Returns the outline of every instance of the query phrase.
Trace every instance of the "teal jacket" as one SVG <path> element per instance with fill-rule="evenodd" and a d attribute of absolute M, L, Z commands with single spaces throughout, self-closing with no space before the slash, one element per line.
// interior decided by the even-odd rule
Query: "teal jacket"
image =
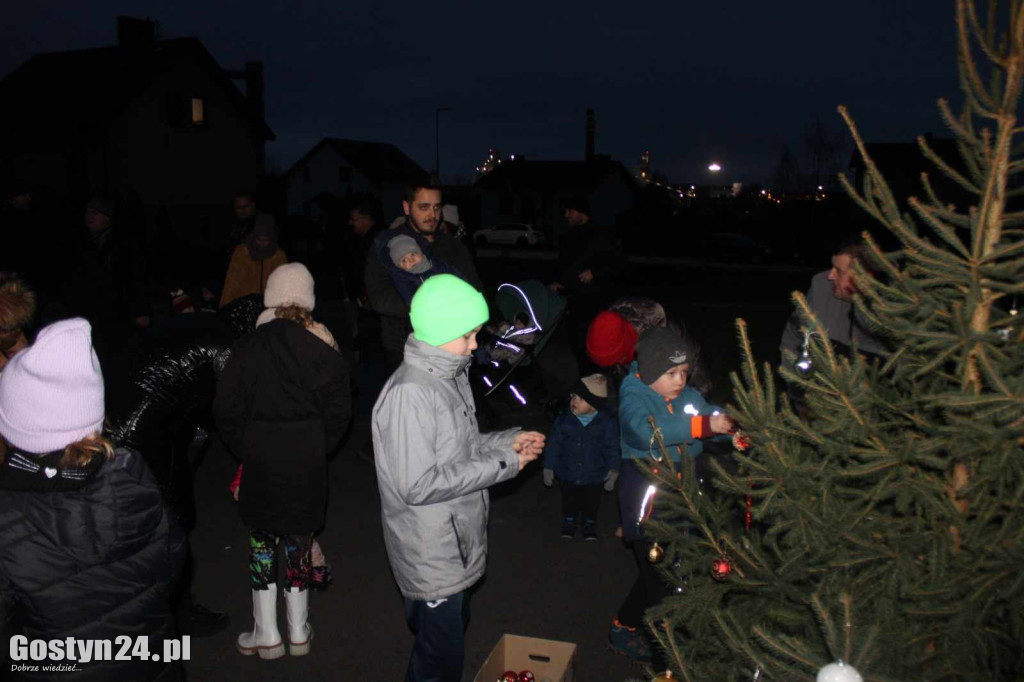
<path fill-rule="evenodd" d="M 702 439 L 713 437 L 706 418 L 717 412 L 724 412 L 721 408 L 708 403 L 698 391 L 688 386 L 672 401 L 667 400 L 645 384 L 638 376 L 638 364 L 634 361 L 630 366 L 629 373 L 621 384 L 619 416 L 622 459 L 641 459 L 651 457 L 652 443 L 652 430 L 647 416 L 653 416 L 659 428 L 672 461 L 680 462 L 683 454 L 693 457 L 699 456 L 703 449 Z"/>

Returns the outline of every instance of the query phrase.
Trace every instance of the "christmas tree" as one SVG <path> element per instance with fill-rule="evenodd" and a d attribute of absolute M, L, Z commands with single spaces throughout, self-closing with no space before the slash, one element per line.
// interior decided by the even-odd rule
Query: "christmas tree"
<path fill-rule="evenodd" d="M 808 372 L 756 365 L 742 319 L 737 324 L 745 357 L 730 408 L 750 442 L 733 470 L 712 462 L 714 484 L 700 488 L 688 457 L 678 472 L 667 457 L 649 467 L 659 491 L 646 531 L 665 554 L 653 557 L 676 592 L 648 612 L 648 624 L 668 655 L 674 678 L 686 680 L 814 680 L 821 667 L 841 661 L 869 681 L 1024 679 L 1024 329 L 1014 301 L 1024 289 L 1024 211 L 1013 208 L 1024 191 L 1018 110 L 1024 73 L 1024 2 L 1016 0 L 1006 9 L 993 0 L 981 16 L 972 0 L 956 0 L 962 109 L 958 116 L 943 99 L 939 111 L 956 138 L 962 163 L 950 164 L 919 138 L 922 154 L 973 199 L 960 207 L 947 202 L 923 174 L 921 196 L 896 198 L 872 161 L 850 115 L 840 107 L 868 171 L 862 188 L 841 180 L 858 204 L 899 241 L 899 251 L 884 252 L 870 234 L 864 234 L 873 276 L 858 264 L 856 308 L 889 350 L 881 359 L 837 352 L 801 294 L 792 296 L 805 322 Z M 776 382 L 777 372 L 803 393 L 807 409 L 798 412 Z M 652 430 L 652 454 L 658 454 L 658 439 Z"/>

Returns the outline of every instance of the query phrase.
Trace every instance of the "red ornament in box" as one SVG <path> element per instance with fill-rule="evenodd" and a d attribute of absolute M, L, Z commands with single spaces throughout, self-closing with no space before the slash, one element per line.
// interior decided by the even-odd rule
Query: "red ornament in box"
<path fill-rule="evenodd" d="M 721 557 L 712 562 L 711 571 L 712 576 L 715 580 L 722 581 L 726 580 L 731 573 L 733 568 L 730 560 L 725 557 Z"/>
<path fill-rule="evenodd" d="M 524 670 L 519 673 L 518 678 L 518 682 L 535 682 L 535 677 L 531 670 Z"/>
<path fill-rule="evenodd" d="M 518 682 L 519 677 L 515 671 L 509 670 L 504 672 L 502 676 L 497 682 Z"/>

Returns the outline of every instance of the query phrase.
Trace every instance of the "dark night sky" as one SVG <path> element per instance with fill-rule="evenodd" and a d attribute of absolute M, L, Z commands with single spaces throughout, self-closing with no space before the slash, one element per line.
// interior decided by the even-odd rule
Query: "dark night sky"
<path fill-rule="evenodd" d="M 116 1 L 50 2 L 40 0 L 9 7 L 0 20 L 0 74 L 4 75 L 35 53 L 115 44 L 117 14 L 158 19 L 162 37 L 197 36 L 225 69 L 241 68 L 245 60 L 261 59 L 266 67 L 268 121 L 279 139 L 267 147 L 270 161 L 282 171 L 324 135 L 393 142 L 428 170 L 434 166 L 434 110 L 444 105 L 455 109 L 441 115 L 441 164 L 445 181 L 469 180 L 489 147 L 535 159 L 578 159 L 583 153 L 585 108 L 597 109 L 597 150 L 632 165 L 644 148 L 652 151 L 652 164 L 678 183 L 706 181 L 705 167 L 714 159 L 725 167 L 722 180 L 760 181 L 770 178 L 784 144 L 801 153 L 803 128 L 817 117 L 836 130 L 842 129 L 835 105 L 847 104 L 868 140 L 909 141 L 920 132 L 944 133 L 934 102 L 943 95 L 958 103 L 953 0 L 863 0 L 843 3 L 812 0 L 706 2 L 588 3 L 548 2 L 429 4 L 395 1 L 363 4 L 310 0 L 279 11 L 251 2 Z"/>

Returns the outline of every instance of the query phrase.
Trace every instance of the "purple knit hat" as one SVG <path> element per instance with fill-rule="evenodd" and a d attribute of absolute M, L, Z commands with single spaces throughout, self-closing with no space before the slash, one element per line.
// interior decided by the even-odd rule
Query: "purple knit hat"
<path fill-rule="evenodd" d="M 12 446 L 32 454 L 42 454 L 58 450 L 102 430 L 104 418 L 104 384 L 99 362 L 91 342 L 91 327 L 85 319 L 75 318 L 51 324 L 38 333 L 35 343 L 15 355 L 0 374 L 0 433 Z"/>

